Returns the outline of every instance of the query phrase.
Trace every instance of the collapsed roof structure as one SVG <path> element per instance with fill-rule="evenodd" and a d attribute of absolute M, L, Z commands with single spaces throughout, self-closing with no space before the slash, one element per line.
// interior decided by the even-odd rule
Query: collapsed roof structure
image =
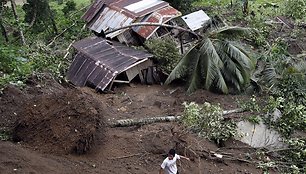
<path fill-rule="evenodd" d="M 96 0 L 90 7 L 87 11 L 82 18 L 87 22 L 87 27 L 93 31 L 97 33 L 106 33 L 115 29 L 127 26 L 133 23 L 146 22 L 153 23 L 164 24 L 177 17 L 182 13 L 172 7 L 167 2 L 160 0 Z M 157 37 L 163 35 L 167 33 L 167 28 L 156 26 L 137 26 L 120 30 L 110 33 L 105 36 L 106 38 L 115 39 L 122 43 L 131 44 L 137 45 L 138 43 L 142 43 L 143 41 L 152 37 Z"/>
<path fill-rule="evenodd" d="M 73 44 L 73 47 L 78 51 L 68 71 L 67 77 L 71 82 L 77 86 L 91 86 L 98 90 L 104 91 L 111 87 L 114 82 L 123 83 L 128 83 L 137 76 L 140 78 L 141 82 L 146 82 L 149 84 L 156 82 L 160 82 L 160 78 L 150 58 L 154 56 L 145 51 L 137 50 L 120 43 L 131 45 L 142 45 L 146 39 L 160 37 L 170 34 L 170 28 L 153 25 L 143 25 L 128 27 L 132 24 L 139 23 L 167 24 L 166 23 L 176 24 L 172 19 L 179 17 L 181 13 L 172 7 L 167 2 L 160 0 L 96 0 L 89 8 L 82 17 L 87 23 L 87 27 L 98 35 L 102 35 L 105 37 L 88 37 Z M 201 10 L 185 16 L 182 18 L 190 29 L 193 31 L 200 29 L 210 18 Z M 181 34 L 180 36 L 181 50 L 183 54 L 183 39 Z M 172 35 L 176 31 L 172 30 Z"/>
<path fill-rule="evenodd" d="M 113 82 L 129 83 L 132 79 L 139 75 L 142 80 L 145 78 L 143 74 L 142 70 L 146 69 L 150 66 L 152 66 L 152 62 L 149 58 L 154 56 L 145 51 L 137 50 L 117 42 L 110 41 L 100 37 L 88 37 L 73 44 L 73 46 L 78 52 L 68 70 L 67 77 L 71 82 L 77 86 L 93 86 L 97 91 L 100 90 L 102 91 L 106 89 L 108 85 L 112 85 Z M 120 79 L 116 78 L 119 77 Z"/>

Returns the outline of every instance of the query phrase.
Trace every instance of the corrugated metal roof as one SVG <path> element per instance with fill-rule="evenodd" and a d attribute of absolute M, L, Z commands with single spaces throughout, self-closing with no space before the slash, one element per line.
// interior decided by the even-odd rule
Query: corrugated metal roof
<path fill-rule="evenodd" d="M 98 18 L 99 19 L 96 19 L 94 23 L 92 23 L 89 27 L 90 29 L 99 33 L 102 31 L 106 31 L 114 29 L 121 27 L 127 26 L 127 25 L 131 24 L 134 19 L 130 18 L 122 13 L 118 11 L 112 9 L 108 7 L 104 6 Z M 126 30 L 119 30 L 110 34 L 106 36 L 112 38 L 124 32 Z"/>
<path fill-rule="evenodd" d="M 88 22 L 90 22 L 100 10 L 104 4 L 108 4 L 114 0 L 96 0 L 90 7 L 82 17 L 82 19 L 83 19 Z"/>
<path fill-rule="evenodd" d="M 163 14 L 162 16 L 156 17 L 152 16 L 151 19 L 156 18 L 155 21 L 159 21 L 164 22 L 171 18 L 166 15 L 168 15 L 177 17 L 179 12 L 173 8 L 169 6 L 168 3 L 161 0 L 119 0 L 111 2 L 111 0 L 96 0 L 87 11 L 83 17 L 88 23 L 88 26 L 90 29 L 99 33 L 103 30 L 104 32 L 129 25 L 133 22 L 137 20 L 141 20 L 145 16 L 149 14 L 154 12 L 156 16 Z M 126 28 L 125 30 L 119 30 L 106 36 L 112 38 L 117 36 L 127 30 Z M 144 29 L 148 27 L 147 34 L 143 34 L 147 39 L 146 35 L 151 35 L 150 31 L 152 32 L 156 31 L 157 27 L 146 26 Z M 155 12 L 159 10 L 159 14 Z M 171 13 L 174 11 L 175 15 Z"/>
<path fill-rule="evenodd" d="M 124 7 L 124 9 L 126 9 L 132 12 L 136 13 L 136 14 L 149 9 L 153 7 L 155 7 L 165 2 L 161 1 L 162 0 L 141 0 L 141 1 L 134 3 Z"/>
<path fill-rule="evenodd" d="M 158 23 L 160 24 L 165 23 L 171 20 L 172 19 L 177 17 L 181 15 L 181 12 L 170 6 L 169 6 L 167 7 L 166 7 L 156 11 L 150 15 L 142 19 L 141 22 Z M 146 39 L 150 38 L 152 35 L 159 27 L 155 26 L 140 26 L 138 27 L 133 27 L 133 30 L 141 36 Z"/>
<path fill-rule="evenodd" d="M 98 89 L 104 90 L 117 74 L 119 74 L 131 68 L 153 56 L 147 52 L 133 49 L 117 42 L 109 41 L 99 37 L 89 37 L 77 42 L 72 45 L 79 51 L 71 65 L 68 71 L 67 76 L 70 81 L 74 84 L 78 86 L 84 86 L 87 84 L 93 85 Z"/>
<path fill-rule="evenodd" d="M 204 24 L 211 20 L 210 18 L 203 10 L 199 10 L 199 11 L 194 12 L 187 15 L 181 17 L 185 22 L 189 28 L 193 31 L 197 30 L 203 27 Z"/>
<path fill-rule="evenodd" d="M 117 9 L 123 11 L 130 13 L 136 18 L 137 17 L 142 17 L 159 9 L 170 5 L 166 2 L 161 0 L 119 0 L 115 2 L 110 4 L 109 5 L 109 6 Z"/>

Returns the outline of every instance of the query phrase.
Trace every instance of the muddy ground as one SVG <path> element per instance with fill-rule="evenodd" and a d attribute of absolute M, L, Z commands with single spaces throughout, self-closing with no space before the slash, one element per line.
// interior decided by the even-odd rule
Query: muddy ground
<path fill-rule="evenodd" d="M 177 85 L 168 87 L 157 85 L 150 86 L 137 84 L 116 87 L 113 94 L 106 94 L 98 93 L 90 88 L 75 88 L 69 85 L 63 86 L 52 80 L 46 80 L 42 83 L 32 79 L 26 88 L 21 90 L 11 86 L 5 89 L 0 99 L 0 130 L 12 133 L 12 141 L 0 141 L 0 173 L 87 173 L 120 174 L 124 173 L 139 174 L 158 174 L 159 167 L 169 149 L 174 147 L 178 153 L 190 157 L 191 161 L 179 161 L 179 169 L 181 174 L 233 173 L 262 173 L 262 170 L 252 163 L 254 150 L 238 141 L 230 140 L 225 143 L 225 147 L 219 147 L 213 142 L 200 138 L 189 132 L 179 123 L 158 123 L 140 126 L 113 128 L 107 124 L 113 120 L 129 118 L 142 118 L 155 116 L 180 115 L 183 111 L 182 102 L 187 101 L 219 103 L 225 109 L 232 109 L 237 107 L 237 100 L 244 100 L 249 96 L 233 95 L 220 95 L 201 90 L 192 95 L 187 95 L 182 87 Z M 224 154 L 222 159 L 217 158 L 213 153 Z"/>

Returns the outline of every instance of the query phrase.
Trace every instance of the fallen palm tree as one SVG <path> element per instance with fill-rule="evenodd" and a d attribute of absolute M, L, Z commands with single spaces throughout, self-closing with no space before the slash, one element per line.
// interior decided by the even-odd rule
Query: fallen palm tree
<path fill-rule="evenodd" d="M 133 119 L 123 119 L 117 120 L 113 122 L 109 123 L 111 127 L 122 127 L 137 126 L 149 124 L 160 122 L 173 122 L 181 120 L 182 116 L 160 116 L 158 117 L 141 118 Z M 234 113 L 239 113 L 244 112 L 244 109 L 238 108 L 239 109 L 228 110 L 222 111 L 222 115 L 226 115 Z"/>

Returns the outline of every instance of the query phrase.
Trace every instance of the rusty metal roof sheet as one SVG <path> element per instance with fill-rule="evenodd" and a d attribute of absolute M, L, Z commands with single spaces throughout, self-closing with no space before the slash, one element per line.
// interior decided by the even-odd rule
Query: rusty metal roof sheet
<path fill-rule="evenodd" d="M 160 24 L 165 23 L 171 20 L 172 19 L 177 17 L 181 15 L 181 12 L 170 6 L 163 8 L 156 11 L 150 15 L 142 19 L 141 22 L 158 23 Z M 159 27 L 155 26 L 140 26 L 138 27 L 133 27 L 133 30 L 141 36 L 146 39 L 150 38 L 153 34 Z"/>
<path fill-rule="evenodd" d="M 119 43 L 106 40 L 102 38 L 98 37 L 89 37 L 77 42 L 72 45 L 78 50 L 78 54 L 76 55 L 74 60 L 69 68 L 67 75 L 68 79 L 74 84 L 78 86 L 84 86 L 88 84 L 94 85 L 96 89 L 104 90 L 113 79 L 119 74 L 145 61 L 150 57 L 152 57 L 152 55 L 144 51 L 136 50 Z"/>
<path fill-rule="evenodd" d="M 181 17 L 185 22 L 189 28 L 193 31 L 197 30 L 203 27 L 204 24 L 211 20 L 210 18 L 203 10 L 199 10 L 199 11 L 194 12 L 187 15 Z"/>
<path fill-rule="evenodd" d="M 150 13 L 155 13 L 155 15 L 163 15 L 160 17 L 150 17 L 152 18 L 156 18 L 155 22 L 156 21 L 161 21 L 163 22 L 168 20 L 167 15 L 173 16 L 172 12 L 177 13 L 178 11 L 171 7 L 170 7 L 168 3 L 161 0 L 117 0 L 113 1 L 109 0 L 96 0 L 87 11 L 82 18 L 87 21 L 90 29 L 99 33 L 102 31 L 106 32 L 113 29 L 123 27 L 128 25 L 137 20 L 139 21 L 147 15 L 152 14 Z M 125 30 L 120 30 L 110 34 L 105 37 L 112 38 L 122 33 L 129 29 L 123 29 Z M 156 27 L 152 27 L 147 31 L 156 31 Z M 155 12 L 159 10 L 159 14 Z M 159 19 L 163 17 L 165 19 Z"/>

